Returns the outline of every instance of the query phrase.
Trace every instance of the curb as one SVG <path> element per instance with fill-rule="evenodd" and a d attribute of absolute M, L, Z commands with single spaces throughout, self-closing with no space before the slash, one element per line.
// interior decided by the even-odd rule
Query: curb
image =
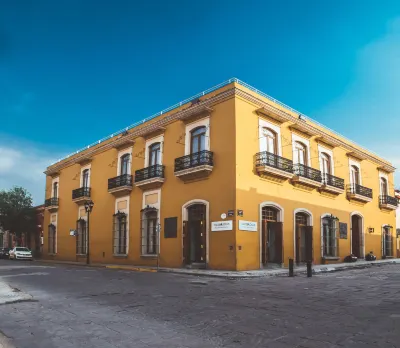
<path fill-rule="evenodd" d="M 157 273 L 157 270 L 155 269 L 146 268 L 136 267 L 125 266 L 113 265 L 106 265 L 105 268 L 109 269 L 124 270 L 129 271 L 144 272 Z"/>

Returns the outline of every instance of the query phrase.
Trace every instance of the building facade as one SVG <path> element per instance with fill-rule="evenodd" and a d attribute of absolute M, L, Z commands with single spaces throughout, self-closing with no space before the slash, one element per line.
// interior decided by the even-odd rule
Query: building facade
<path fill-rule="evenodd" d="M 165 267 L 206 267 L 212 269 L 247 270 L 286 265 L 291 257 L 299 264 L 311 260 L 316 264 L 342 261 L 350 253 L 362 258 L 371 251 L 379 258 L 394 257 L 396 248 L 395 219 L 397 200 L 394 196 L 393 173 L 395 169 L 389 162 L 366 150 L 289 107 L 236 79 L 232 79 L 154 116 L 72 154 L 47 168 L 43 255 L 49 258 L 85 262 L 89 245 L 91 262 L 142 265 L 159 265 Z M 89 220 L 84 205 L 89 199 L 95 203 Z"/>

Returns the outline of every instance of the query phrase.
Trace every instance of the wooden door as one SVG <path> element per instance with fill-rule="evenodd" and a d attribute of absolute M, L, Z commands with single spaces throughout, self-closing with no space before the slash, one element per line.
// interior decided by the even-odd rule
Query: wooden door
<path fill-rule="evenodd" d="M 267 224 L 268 224 L 267 220 L 262 220 L 262 263 L 263 265 L 267 265 L 268 255 L 267 235 Z"/>
<path fill-rule="evenodd" d="M 190 237 L 188 231 L 188 223 L 189 222 L 185 221 L 183 223 L 183 265 L 187 265 L 190 264 Z"/>
<path fill-rule="evenodd" d="M 359 217 L 357 216 L 353 216 L 352 219 L 352 254 L 354 254 L 358 259 L 360 256 L 360 230 Z"/>
<path fill-rule="evenodd" d="M 301 237 L 302 225 L 296 224 L 296 229 L 295 233 L 296 245 L 295 256 L 296 262 L 298 265 L 301 261 Z"/>
<path fill-rule="evenodd" d="M 283 261 L 283 226 L 282 222 L 268 222 L 268 229 L 270 233 L 274 235 L 274 246 L 273 244 L 274 252 L 274 257 L 270 261 L 274 263 L 282 263 Z"/>
<path fill-rule="evenodd" d="M 305 260 L 303 260 L 307 262 L 309 261 L 313 261 L 313 227 L 311 226 L 306 226 L 304 227 L 305 239 Z"/>
<path fill-rule="evenodd" d="M 199 252 L 200 257 L 198 262 L 206 263 L 206 222 L 207 221 L 203 220 L 201 221 L 200 222 L 199 230 L 200 234 L 199 238 L 200 250 L 200 254 Z"/>

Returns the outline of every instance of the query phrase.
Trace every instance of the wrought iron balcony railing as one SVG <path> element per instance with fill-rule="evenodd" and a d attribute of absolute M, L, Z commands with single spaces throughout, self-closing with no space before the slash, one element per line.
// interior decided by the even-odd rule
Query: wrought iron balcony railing
<path fill-rule="evenodd" d="M 154 178 L 164 178 L 164 166 L 159 164 L 157 164 L 135 171 L 135 183 Z"/>
<path fill-rule="evenodd" d="M 387 205 L 398 206 L 398 199 L 395 197 L 390 196 L 386 195 L 380 195 L 379 198 L 380 204 L 383 205 Z"/>
<path fill-rule="evenodd" d="M 294 170 L 294 174 L 298 176 L 318 182 L 322 182 L 322 175 L 321 171 L 307 166 L 302 164 L 296 164 L 293 166 Z"/>
<path fill-rule="evenodd" d="M 53 198 L 46 199 L 45 202 L 45 207 L 54 206 L 58 206 L 59 204 L 59 198 L 55 197 L 51 197 Z"/>
<path fill-rule="evenodd" d="M 329 186 L 344 190 L 345 185 L 344 183 L 344 179 L 337 177 L 327 173 L 324 173 L 323 176 L 323 184 Z"/>
<path fill-rule="evenodd" d="M 347 186 L 347 192 L 351 194 L 357 194 L 372 199 L 372 189 L 362 186 L 358 184 L 350 184 L 348 185 Z"/>
<path fill-rule="evenodd" d="M 262 152 L 260 152 L 256 154 L 255 162 L 256 168 L 262 167 L 266 166 L 275 168 L 289 173 L 293 173 L 293 164 L 292 160 L 287 159 L 266 151 Z"/>
<path fill-rule="evenodd" d="M 178 158 L 175 159 L 175 172 L 204 165 L 213 166 L 213 152 L 207 150 L 203 150 L 203 151 L 198 152 Z"/>
<path fill-rule="evenodd" d="M 89 187 L 83 187 L 76 189 L 72 191 L 72 199 L 76 199 L 84 197 L 90 197 L 91 195 L 91 188 Z"/>
<path fill-rule="evenodd" d="M 111 190 L 119 187 L 128 186 L 132 186 L 132 175 L 126 174 L 125 174 L 112 178 L 108 179 L 108 190 Z"/>

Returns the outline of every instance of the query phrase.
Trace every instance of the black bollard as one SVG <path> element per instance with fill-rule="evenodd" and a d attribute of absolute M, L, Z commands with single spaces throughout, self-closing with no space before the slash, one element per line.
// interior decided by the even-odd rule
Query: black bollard
<path fill-rule="evenodd" d="M 307 261 L 307 277 L 312 277 L 312 263 L 311 261 Z"/>
<path fill-rule="evenodd" d="M 291 258 L 289 258 L 289 277 L 293 277 L 294 275 L 294 260 Z"/>

